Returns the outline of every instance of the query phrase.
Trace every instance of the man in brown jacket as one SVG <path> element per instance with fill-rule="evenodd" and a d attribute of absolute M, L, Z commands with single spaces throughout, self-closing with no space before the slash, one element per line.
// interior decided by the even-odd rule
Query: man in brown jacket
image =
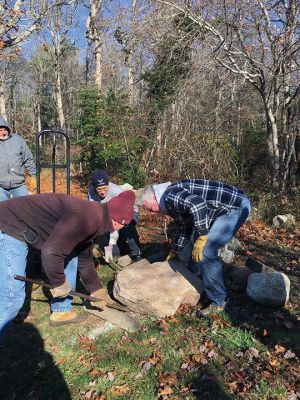
<path fill-rule="evenodd" d="M 16 198 L 0 203 L 0 274 L 1 278 L 0 291 L 0 342 L 7 324 L 15 317 L 22 306 L 25 298 L 25 283 L 14 279 L 15 274 L 24 275 L 28 250 L 28 245 L 41 251 L 42 266 L 50 282 L 54 287 L 51 291 L 53 298 L 51 306 L 52 314 L 50 318 L 50 325 L 55 326 L 70 323 L 81 322 L 81 318 L 71 306 L 72 297 L 68 295 L 71 289 L 75 290 L 77 268 L 87 289 L 94 296 L 100 298 L 105 302 L 108 298 L 107 293 L 95 270 L 91 252 L 92 240 L 101 235 L 121 228 L 130 223 L 134 212 L 134 192 L 126 191 L 108 202 L 101 204 L 80 199 L 76 197 L 64 194 L 41 194 Z"/>

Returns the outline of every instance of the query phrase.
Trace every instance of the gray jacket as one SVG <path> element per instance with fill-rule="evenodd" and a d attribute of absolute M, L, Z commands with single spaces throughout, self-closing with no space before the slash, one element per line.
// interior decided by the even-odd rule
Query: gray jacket
<path fill-rule="evenodd" d="M 0 117 L 0 127 L 5 127 L 10 131 L 9 137 L 5 140 L 0 140 L 0 187 L 7 189 L 13 189 L 25 184 L 25 168 L 31 176 L 36 176 L 36 166 L 31 152 L 24 139 L 20 136 L 11 132 L 10 126 L 4 118 Z"/>

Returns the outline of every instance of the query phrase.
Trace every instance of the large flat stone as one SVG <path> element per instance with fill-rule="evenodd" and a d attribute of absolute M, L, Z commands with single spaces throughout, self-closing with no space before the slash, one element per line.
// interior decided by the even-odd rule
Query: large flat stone
<path fill-rule="evenodd" d="M 185 304 L 195 305 L 198 301 L 203 291 L 203 286 L 202 281 L 188 270 L 177 263 L 170 262 L 158 262 L 151 264 L 143 259 L 143 262 L 135 263 L 127 267 L 117 274 L 114 286 L 114 295 L 121 303 L 126 305 L 132 310 L 140 314 L 153 315 L 157 317 L 162 318 L 167 316 L 174 315 L 180 305 Z"/>

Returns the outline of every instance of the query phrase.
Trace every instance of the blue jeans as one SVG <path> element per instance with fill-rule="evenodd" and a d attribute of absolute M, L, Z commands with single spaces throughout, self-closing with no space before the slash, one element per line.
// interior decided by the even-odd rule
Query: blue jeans
<path fill-rule="evenodd" d="M 9 200 L 10 198 L 23 196 L 28 195 L 28 191 L 26 186 L 25 184 L 21 186 L 13 189 L 5 189 L 1 187 L 0 188 L 0 201 L 2 201 Z"/>
<path fill-rule="evenodd" d="M 0 231 L 0 275 L 1 279 L 0 290 L 0 344 L 3 340 L 5 331 L 9 323 L 16 317 L 24 302 L 25 298 L 25 283 L 14 279 L 14 275 L 21 275 L 25 276 L 26 263 L 28 252 L 28 246 L 26 243 L 16 239 Z M 76 282 L 78 258 L 72 255 L 66 260 L 65 273 L 66 278 L 74 291 L 77 283 Z M 52 300 L 51 305 L 51 310 L 55 312 L 71 310 L 72 296 L 66 297 L 68 298 Z"/>
<path fill-rule="evenodd" d="M 240 207 L 236 209 L 230 209 L 228 213 L 216 218 L 208 233 L 208 238 L 202 254 L 203 257 L 201 262 L 197 263 L 193 261 L 191 255 L 194 243 L 197 238 L 195 230 L 191 236 L 190 240 L 180 252 L 178 259 L 182 262 L 193 272 L 201 276 L 204 284 L 204 290 L 207 296 L 213 305 L 223 305 L 226 300 L 227 294 L 225 287 L 221 261 L 218 254 L 219 249 L 229 242 L 235 234 L 248 218 L 251 208 L 249 200 L 245 197 L 242 202 Z"/>

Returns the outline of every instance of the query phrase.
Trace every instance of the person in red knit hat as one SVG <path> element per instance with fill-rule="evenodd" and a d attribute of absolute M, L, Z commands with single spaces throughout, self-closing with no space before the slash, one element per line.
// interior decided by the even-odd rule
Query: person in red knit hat
<path fill-rule="evenodd" d="M 134 213 L 134 208 L 133 208 L 135 200 L 135 195 L 133 191 L 128 190 L 121 193 L 116 197 L 112 198 L 107 204 L 110 215 L 113 221 L 114 230 L 122 228 L 130 223 L 133 217 Z"/>
<path fill-rule="evenodd" d="M 15 318 L 23 304 L 25 297 L 25 283 L 14 279 L 14 275 L 25 275 L 25 269 L 29 245 L 41 252 L 42 266 L 52 286 L 52 293 L 50 325 L 55 326 L 80 322 L 84 319 L 72 309 L 72 298 L 69 294 L 71 289 L 75 291 L 77 270 L 80 274 L 87 289 L 92 295 L 101 299 L 103 304 L 110 299 L 106 290 L 96 273 L 91 252 L 92 240 L 99 235 L 119 229 L 130 223 L 133 217 L 135 194 L 131 191 L 124 191 L 118 196 L 106 203 L 101 204 L 64 194 L 52 193 L 18 197 L 0 203 L 0 269 L 1 273 L 0 298 L 0 343 L 4 336 L 5 330 L 10 321 Z M 97 305 L 101 307 L 101 300 Z"/>

